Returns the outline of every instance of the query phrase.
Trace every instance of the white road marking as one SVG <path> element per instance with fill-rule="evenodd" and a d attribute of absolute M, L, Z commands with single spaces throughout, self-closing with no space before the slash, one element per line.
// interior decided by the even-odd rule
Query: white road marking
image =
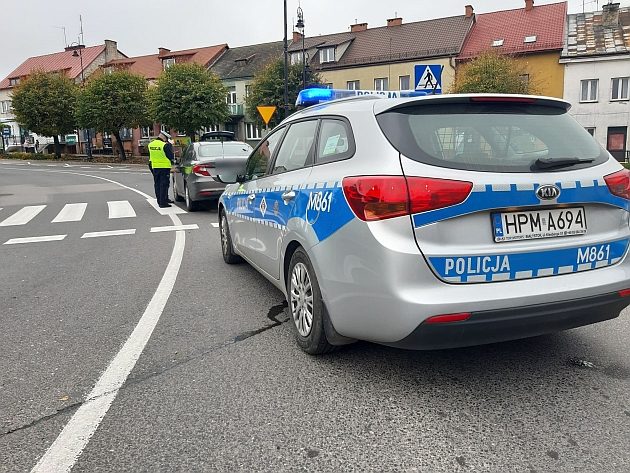
<path fill-rule="evenodd" d="M 44 455 L 31 471 L 37 473 L 62 472 L 70 471 L 107 412 L 121 387 L 134 367 L 157 324 L 172 291 L 181 265 L 185 246 L 185 232 L 177 231 L 173 252 L 165 272 L 154 295 L 133 332 L 109 365 L 85 400 Z"/>
<path fill-rule="evenodd" d="M 9 226 L 24 225 L 29 222 L 43 210 L 47 205 L 39 205 L 37 206 L 28 206 L 21 209 L 17 212 L 0 223 L 0 227 Z"/>
<path fill-rule="evenodd" d="M 108 201 L 109 217 L 111 219 L 125 218 L 136 217 L 136 214 L 134 210 L 129 201 Z"/>
<path fill-rule="evenodd" d="M 215 222 L 211 223 L 211 226 L 215 228 L 219 228 L 219 223 L 213 223 Z"/>
<path fill-rule="evenodd" d="M 75 413 L 54 442 L 31 471 L 39 473 L 70 471 L 93 435 L 140 356 L 158 322 L 174 286 L 182 262 L 186 235 L 185 231 L 177 231 L 173 251 L 168 265 L 155 293 L 136 327 L 119 352 L 111 362 L 81 406 Z M 75 173 L 70 173 L 101 179 L 113 183 L 142 195 L 146 198 L 151 198 L 147 194 L 114 181 L 97 176 Z M 181 221 L 177 215 L 172 214 L 168 216 L 175 225 L 182 225 Z"/>
<path fill-rule="evenodd" d="M 173 204 L 171 207 L 164 208 L 160 208 L 155 198 L 147 198 L 148 203 L 162 215 L 183 214 L 189 213 L 187 211 Z"/>
<path fill-rule="evenodd" d="M 14 238 L 9 240 L 4 243 L 4 245 L 8 245 L 28 243 L 46 242 L 53 241 L 60 241 L 64 239 L 68 235 L 52 235 L 48 236 L 33 237 L 21 238 Z"/>
<path fill-rule="evenodd" d="M 166 226 L 158 227 L 152 227 L 150 231 L 150 233 L 164 232 L 172 231 L 187 230 L 194 230 L 199 228 L 197 224 L 191 224 L 187 225 Z"/>
<path fill-rule="evenodd" d="M 50 223 L 73 222 L 81 221 L 84 215 L 85 211 L 87 207 L 87 203 L 75 203 L 71 204 L 66 204 L 56 217 Z"/>
<path fill-rule="evenodd" d="M 86 233 L 81 237 L 82 239 L 89 238 L 94 238 L 111 236 L 128 235 L 132 235 L 136 233 L 136 229 L 127 229 L 123 230 L 104 231 L 100 232 L 90 232 Z"/>

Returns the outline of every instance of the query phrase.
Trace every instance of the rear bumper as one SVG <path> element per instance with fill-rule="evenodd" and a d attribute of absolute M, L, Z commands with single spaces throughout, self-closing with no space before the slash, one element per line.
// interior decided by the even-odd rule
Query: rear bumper
<path fill-rule="evenodd" d="M 194 181 L 190 180 L 188 183 L 191 199 L 196 201 L 205 200 L 217 200 L 223 192 L 225 188 L 225 184 L 216 181 L 209 177 L 207 178 L 198 178 Z"/>
<path fill-rule="evenodd" d="M 582 298 L 573 300 L 505 309 L 474 312 L 467 321 L 439 324 L 420 324 L 411 334 L 399 341 L 384 344 L 400 348 L 422 350 L 445 349 L 493 343 L 537 336 L 574 328 L 616 318 L 624 308 L 630 304 L 630 298 L 621 296 L 617 292 L 602 295 Z"/>

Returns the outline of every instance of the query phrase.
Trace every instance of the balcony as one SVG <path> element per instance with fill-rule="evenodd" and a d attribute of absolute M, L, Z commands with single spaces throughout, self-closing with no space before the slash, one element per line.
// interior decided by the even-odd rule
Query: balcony
<path fill-rule="evenodd" d="M 229 112 L 231 116 L 236 117 L 240 117 L 244 116 L 244 105 L 242 104 L 237 104 L 231 103 L 233 104 L 227 104 L 228 106 Z"/>

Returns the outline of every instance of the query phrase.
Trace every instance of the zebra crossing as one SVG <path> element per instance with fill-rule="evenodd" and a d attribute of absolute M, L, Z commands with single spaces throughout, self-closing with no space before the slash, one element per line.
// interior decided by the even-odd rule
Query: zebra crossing
<path fill-rule="evenodd" d="M 90 214 L 90 208 L 108 222 L 129 222 L 138 217 L 156 213 L 162 216 L 182 214 L 187 214 L 187 211 L 174 205 L 169 208 L 160 208 L 154 198 L 144 201 L 137 201 L 131 202 L 127 200 L 107 201 L 105 210 L 105 202 L 90 204 L 83 202 L 56 204 L 27 205 L 20 208 L 0 208 L 0 245 L 15 245 L 29 243 L 40 243 L 66 240 L 67 235 L 59 231 L 65 224 L 81 222 Z M 41 223 L 48 224 L 52 230 L 49 235 L 37 235 L 25 237 L 11 238 L 2 241 L 2 230 L 12 228 L 29 228 L 29 224 L 38 224 L 41 230 Z M 91 231 L 83 233 L 80 239 L 90 239 L 108 237 L 119 237 L 136 234 L 137 230 L 133 228 L 111 229 L 101 228 L 101 231 Z M 153 226 L 147 229 L 148 233 L 155 233 L 170 232 L 182 230 L 195 230 L 200 227 L 196 224 Z M 211 227 L 217 228 L 219 224 L 211 223 Z"/>

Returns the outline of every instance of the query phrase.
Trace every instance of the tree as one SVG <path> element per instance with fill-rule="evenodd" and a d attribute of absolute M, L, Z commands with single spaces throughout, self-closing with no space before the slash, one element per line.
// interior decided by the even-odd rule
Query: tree
<path fill-rule="evenodd" d="M 486 52 L 464 65 L 458 70 L 455 82 L 451 90 L 452 93 L 493 93 L 516 94 L 536 94 L 536 86 L 527 72 L 525 66 L 514 58 L 494 52 Z"/>
<path fill-rule="evenodd" d="M 260 124 L 264 124 L 257 111 L 257 106 L 276 106 L 278 111 L 271 120 L 271 124 L 277 124 L 283 118 L 282 111 L 284 104 L 284 60 L 281 58 L 269 64 L 255 76 L 248 95 L 246 99 L 246 103 L 248 114 L 256 120 Z M 295 111 L 295 102 L 299 92 L 303 87 L 303 73 L 302 64 L 298 64 L 290 65 L 288 71 L 288 106 L 289 114 Z M 307 69 L 306 83 L 310 85 L 318 85 L 322 83 L 320 75 Z"/>
<path fill-rule="evenodd" d="M 59 144 L 59 135 L 63 135 L 74 131 L 76 125 L 75 112 L 77 97 L 77 86 L 68 78 L 62 74 L 39 72 L 34 72 L 27 78 L 23 80 L 13 92 L 12 99 L 12 105 L 17 121 L 24 127 L 40 135 L 53 137 L 55 149 L 55 155 L 58 160 L 62 157 Z"/>
<path fill-rule="evenodd" d="M 229 112 L 226 101 L 227 90 L 216 75 L 210 72 L 200 65 L 193 63 L 174 64 L 159 76 L 153 96 L 153 105 L 154 115 L 157 121 L 167 126 L 186 133 L 194 143 L 196 132 L 202 127 L 225 122 L 229 116 Z"/>
<path fill-rule="evenodd" d="M 146 80 L 141 76 L 124 71 L 115 71 L 91 79 L 80 93 L 78 102 L 77 115 L 80 126 L 86 128 L 94 128 L 100 132 L 108 132 L 116 138 L 120 159 L 125 161 L 126 157 L 120 133 L 122 128 L 135 128 L 142 125 L 150 125 L 149 112 L 149 106 Z"/>

